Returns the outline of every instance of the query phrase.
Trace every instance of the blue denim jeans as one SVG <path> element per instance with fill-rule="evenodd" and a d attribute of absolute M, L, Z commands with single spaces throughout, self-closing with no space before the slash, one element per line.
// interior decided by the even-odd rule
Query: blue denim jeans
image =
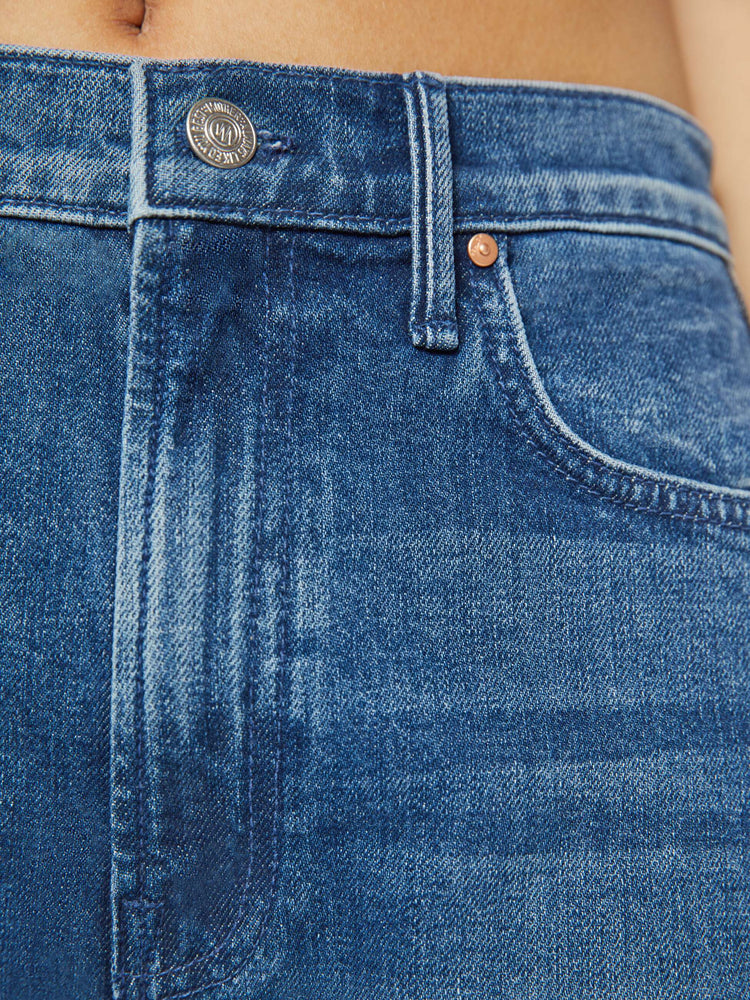
<path fill-rule="evenodd" d="M 0 50 L 0 998 L 7 1000 L 746 1000 L 750 993 L 750 333 L 721 210 L 710 189 L 711 143 L 694 118 L 653 97 L 605 87 L 368 72 L 237 61 L 160 61 L 4 46 Z M 238 110 L 255 150 L 242 165 L 208 162 L 192 150 L 186 116 L 204 98 L 226 113 L 206 141 L 231 146 Z M 475 235 L 492 253 L 478 263 L 467 247 Z"/>

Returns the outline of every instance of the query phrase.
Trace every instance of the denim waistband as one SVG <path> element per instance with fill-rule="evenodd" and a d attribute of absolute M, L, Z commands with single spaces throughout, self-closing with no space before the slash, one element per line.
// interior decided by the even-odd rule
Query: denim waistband
<path fill-rule="evenodd" d="M 94 224 L 124 226 L 138 216 L 178 216 L 387 234 L 409 233 L 413 221 L 414 137 L 423 126 L 423 152 L 430 152 L 429 103 L 411 102 L 423 119 L 410 121 L 410 96 L 421 79 L 429 98 L 436 96 L 434 119 L 440 129 L 440 100 L 444 101 L 452 188 L 451 223 L 457 232 L 496 227 L 511 230 L 583 225 L 656 227 L 712 244 L 720 252 L 729 250 L 724 220 L 710 189 L 711 141 L 693 117 L 658 98 L 606 87 L 372 72 L 239 61 L 149 59 L 0 45 L 0 205 L 3 213 L 52 216 Z M 194 101 L 205 96 L 225 98 L 245 110 L 258 132 L 259 151 L 244 167 L 223 171 L 199 160 L 190 150 L 185 131 L 185 115 Z"/>
<path fill-rule="evenodd" d="M 579 228 L 659 234 L 696 243 L 727 258 L 730 254 L 723 214 L 711 191 L 712 143 L 693 117 L 660 99 L 629 91 L 596 86 L 454 77 L 418 70 L 402 74 L 231 60 L 166 60 L 0 45 L 0 214 L 130 228 L 140 218 L 178 217 L 384 235 L 410 234 L 412 253 L 411 337 L 415 345 L 441 351 L 457 348 L 453 233 L 486 229 L 517 231 L 551 228 Z M 225 170 L 196 156 L 185 129 L 188 110 L 203 97 L 235 103 L 250 118 L 259 142 L 254 156 L 241 166 Z"/>

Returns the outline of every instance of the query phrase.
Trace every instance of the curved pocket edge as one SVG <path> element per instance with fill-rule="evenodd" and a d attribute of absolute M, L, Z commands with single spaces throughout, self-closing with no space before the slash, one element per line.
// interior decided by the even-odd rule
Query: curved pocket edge
<path fill-rule="evenodd" d="M 591 493 L 629 508 L 683 520 L 707 523 L 750 532 L 750 490 L 721 486 L 656 470 L 618 459 L 596 448 L 581 437 L 563 420 L 549 397 L 531 352 L 507 259 L 507 235 L 494 232 L 499 248 L 498 260 L 481 275 L 473 275 L 468 282 L 470 296 L 476 309 L 484 349 L 491 369 L 517 422 L 537 453 L 563 475 Z"/>

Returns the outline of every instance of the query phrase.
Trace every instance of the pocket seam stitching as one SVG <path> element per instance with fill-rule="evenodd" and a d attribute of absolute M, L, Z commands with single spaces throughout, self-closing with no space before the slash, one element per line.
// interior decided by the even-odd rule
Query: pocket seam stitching
<path fill-rule="evenodd" d="M 718 526 L 750 531 L 750 500 L 729 495 L 720 487 L 707 491 L 695 480 L 696 486 L 671 481 L 671 475 L 644 467 L 640 473 L 617 467 L 622 461 L 603 453 L 607 462 L 593 454 L 594 448 L 563 422 L 551 400 L 547 397 L 552 416 L 543 406 L 537 389 L 531 382 L 527 360 L 521 352 L 521 338 L 526 339 L 525 327 L 515 297 L 515 291 L 507 260 L 507 235 L 502 234 L 503 255 L 497 262 L 504 273 L 501 278 L 495 269 L 492 279 L 508 316 L 503 322 L 511 322 L 509 343 L 514 359 L 506 363 L 519 387 L 515 395 L 524 394 L 527 403 L 544 426 L 540 429 L 532 429 L 519 411 L 519 404 L 503 371 L 503 363 L 497 352 L 498 341 L 497 334 L 483 316 L 483 309 L 471 280 L 468 287 L 478 311 L 491 365 L 513 415 L 537 454 L 566 478 L 588 492 L 631 509 L 655 513 L 675 519 L 714 524 Z M 634 490 L 647 485 L 653 488 L 652 500 L 645 505 L 618 493 L 615 487 L 604 482 L 604 475 L 612 477 Z M 680 511 L 665 506 L 664 497 L 673 504 L 683 501 L 709 505 L 709 511 Z M 582 461 L 592 470 L 593 483 L 589 483 L 578 467 Z M 726 510 L 727 505 L 739 512 L 736 516 Z M 535 360 L 528 349 L 529 357 L 536 371 Z M 539 377 L 540 385 L 546 396 L 546 389 Z M 560 463 L 567 458 L 567 465 Z"/>

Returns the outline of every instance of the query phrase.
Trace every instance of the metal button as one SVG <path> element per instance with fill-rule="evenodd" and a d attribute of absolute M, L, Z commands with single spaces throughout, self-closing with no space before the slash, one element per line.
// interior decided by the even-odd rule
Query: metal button
<path fill-rule="evenodd" d="M 486 233 L 477 233 L 472 236 L 468 243 L 468 253 L 473 263 L 484 268 L 494 263 L 498 256 L 498 247 L 497 243 L 493 237 Z"/>
<path fill-rule="evenodd" d="M 195 155 L 205 162 L 220 168 L 234 168 L 244 165 L 253 157 L 257 148 L 256 130 L 247 115 L 237 106 L 221 98 L 202 98 L 194 103 L 187 114 L 186 127 L 189 144 Z"/>

